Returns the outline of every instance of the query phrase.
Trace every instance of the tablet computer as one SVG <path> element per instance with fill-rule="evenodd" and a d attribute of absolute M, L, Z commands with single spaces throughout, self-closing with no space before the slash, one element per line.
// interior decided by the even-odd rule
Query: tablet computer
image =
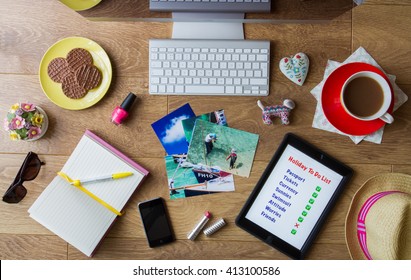
<path fill-rule="evenodd" d="M 297 136 L 290 133 L 286 135 L 235 221 L 238 226 L 294 259 L 303 259 L 313 241 L 344 187 L 351 177 L 353 173 L 352 169 L 333 158 Z"/>

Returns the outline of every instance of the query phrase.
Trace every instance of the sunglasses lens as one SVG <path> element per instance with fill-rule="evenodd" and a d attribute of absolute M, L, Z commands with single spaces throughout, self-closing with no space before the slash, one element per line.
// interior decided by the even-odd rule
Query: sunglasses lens
<path fill-rule="evenodd" d="M 27 189 L 22 185 L 24 181 L 28 181 L 32 180 L 36 178 L 39 172 L 41 167 L 44 163 L 40 161 L 37 155 L 33 152 L 29 152 L 26 157 L 22 165 L 13 182 L 6 192 L 3 197 L 3 201 L 9 203 L 17 203 L 21 201 L 25 197 L 27 193 Z"/>
<path fill-rule="evenodd" d="M 33 155 L 29 160 L 27 164 L 21 174 L 23 180 L 26 181 L 33 180 L 38 174 L 40 170 L 41 166 L 41 162 L 37 156 L 38 155 Z"/>
<path fill-rule="evenodd" d="M 9 190 L 3 197 L 3 201 L 9 203 L 17 203 L 21 201 L 25 196 L 27 193 L 27 189 L 22 185 L 17 185 L 9 189 Z"/>

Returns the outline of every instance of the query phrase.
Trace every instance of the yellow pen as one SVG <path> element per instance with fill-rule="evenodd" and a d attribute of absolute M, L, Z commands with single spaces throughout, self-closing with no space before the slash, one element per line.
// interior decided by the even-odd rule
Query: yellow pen
<path fill-rule="evenodd" d="M 94 182 L 104 180 L 114 179 L 119 179 L 131 176 L 135 173 L 132 172 L 123 172 L 119 173 L 115 173 L 110 175 L 104 175 L 92 178 L 88 178 L 79 180 L 75 180 L 69 184 L 73 185 L 78 185 L 86 183 Z"/>

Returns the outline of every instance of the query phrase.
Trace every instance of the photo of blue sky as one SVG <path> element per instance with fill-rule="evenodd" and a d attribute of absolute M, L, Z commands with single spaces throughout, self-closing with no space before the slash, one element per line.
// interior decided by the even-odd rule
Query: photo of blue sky
<path fill-rule="evenodd" d="M 168 155 L 187 153 L 188 151 L 188 146 L 181 120 L 196 117 L 192 109 L 188 103 L 187 103 L 159 120 L 152 124 L 152 127 Z"/>

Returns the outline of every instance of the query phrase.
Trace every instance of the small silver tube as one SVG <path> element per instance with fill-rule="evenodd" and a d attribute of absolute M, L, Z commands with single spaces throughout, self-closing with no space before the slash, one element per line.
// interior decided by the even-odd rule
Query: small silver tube
<path fill-rule="evenodd" d="M 206 228 L 203 232 L 206 236 L 209 236 L 213 234 L 226 225 L 226 223 L 222 217 L 221 219 L 220 219 L 210 226 Z"/>
<path fill-rule="evenodd" d="M 198 235 L 202 229 L 209 220 L 211 217 L 211 213 L 207 211 L 204 214 L 204 215 L 200 221 L 198 222 L 194 228 L 187 236 L 188 239 L 194 241 L 195 239 Z"/>

